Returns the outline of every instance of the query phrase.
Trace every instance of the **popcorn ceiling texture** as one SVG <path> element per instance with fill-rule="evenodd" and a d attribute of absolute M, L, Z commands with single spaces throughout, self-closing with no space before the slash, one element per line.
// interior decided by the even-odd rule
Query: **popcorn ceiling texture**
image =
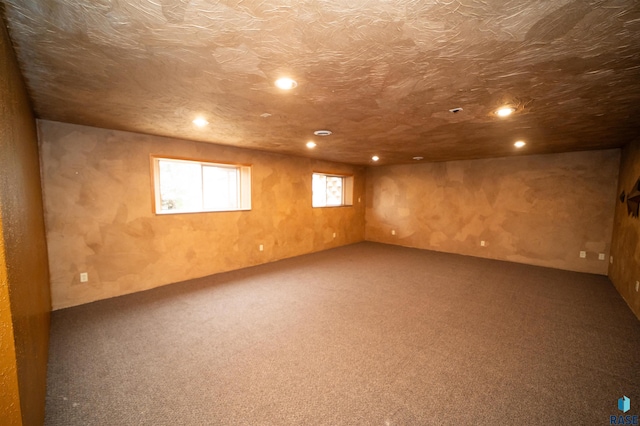
<path fill-rule="evenodd" d="M 637 106 L 640 95 L 640 2 L 633 0 L 463 0 L 320 1 L 230 0 L 97 1 L 93 0 L 5 0 L 8 25 L 38 118 L 266 150 L 365 165 L 374 153 L 381 157 L 380 164 L 410 162 L 414 155 L 424 156 L 427 162 L 620 147 L 638 134 Z M 309 152 L 304 145 L 315 129 L 333 129 L 333 137 L 321 139 L 318 149 Z M 287 74 L 298 80 L 297 90 L 284 93 L 273 86 L 274 79 Z M 501 121 L 491 112 L 505 103 L 517 107 L 516 115 Z M 196 114 L 204 114 L 211 124 L 205 131 L 190 124 Z M 512 143 L 519 138 L 529 142 L 524 151 L 513 150 Z M 463 106 L 463 111 L 453 115 L 449 109 Z"/>
<path fill-rule="evenodd" d="M 366 240 L 509 261 L 603 275 L 607 274 L 607 261 L 598 259 L 598 253 L 609 254 L 612 231 L 616 184 L 620 153 L 619 149 L 591 152 L 557 154 L 504 159 L 491 159 L 415 165 L 390 166 L 367 169 Z M 579 251 L 587 251 L 586 259 L 579 258 Z M 479 245 L 482 240 L 486 241 L 486 247 Z"/>
<path fill-rule="evenodd" d="M 0 297 L 0 425 L 43 425 L 49 330 L 50 296 L 42 202 L 37 135 L 35 123 L 19 70 L 4 25 L 0 23 Z"/>
<path fill-rule="evenodd" d="M 362 241 L 364 237 L 364 170 L 360 167 L 202 143 L 39 120 L 53 309 L 57 309 L 143 290 L 163 285 Z M 155 216 L 152 212 L 150 155 L 164 155 L 218 162 L 252 164 L 252 211 L 203 213 Z M 311 208 L 311 179 L 313 171 L 354 174 L 354 207 Z M 80 272 L 88 272 L 89 283 L 79 283 Z M 257 248 L 264 244 L 263 253 Z"/>
<path fill-rule="evenodd" d="M 628 213 L 626 203 L 621 203 L 618 199 L 616 203 L 611 254 L 614 256 L 614 262 L 609 267 L 609 277 L 637 317 L 640 319 L 640 292 L 636 292 L 635 287 L 636 281 L 640 281 L 640 219 L 631 217 Z M 617 194 L 619 194 L 624 190 L 627 195 L 640 177 L 640 139 L 636 139 L 633 143 L 626 145 L 622 151 L 622 157 Z"/>

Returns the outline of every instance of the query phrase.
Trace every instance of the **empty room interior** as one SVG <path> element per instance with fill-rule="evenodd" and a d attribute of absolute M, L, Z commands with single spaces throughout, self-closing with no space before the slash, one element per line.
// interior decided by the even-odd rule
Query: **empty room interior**
<path fill-rule="evenodd" d="M 359 0 L 354 1 L 192 0 L 0 0 L 0 424 L 5 425 L 235 425 L 638 424 L 640 393 L 640 7 L 637 1 Z"/>

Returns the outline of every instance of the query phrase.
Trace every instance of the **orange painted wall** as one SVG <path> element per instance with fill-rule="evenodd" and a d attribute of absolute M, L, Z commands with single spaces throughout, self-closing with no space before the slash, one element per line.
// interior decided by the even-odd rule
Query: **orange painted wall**
<path fill-rule="evenodd" d="M 367 175 L 366 239 L 372 241 L 583 272 L 606 274 L 608 261 L 598 259 L 599 253 L 609 254 L 612 231 L 616 184 L 620 154 L 619 149 L 547 155 L 538 155 L 491 159 L 369 168 Z M 586 251 L 586 259 L 579 258 L 579 251 Z"/>
<path fill-rule="evenodd" d="M 616 205 L 611 254 L 614 260 L 613 264 L 609 265 L 609 277 L 637 317 L 640 319 L 640 291 L 635 290 L 636 282 L 640 282 L 640 218 L 629 216 L 625 198 L 625 204 L 617 200 Z M 617 192 L 618 196 L 624 190 L 627 195 L 640 178 L 640 138 L 623 147 Z"/>
<path fill-rule="evenodd" d="M 7 267 L 5 259 L 4 241 L 2 234 L 2 222 L 0 216 L 0 418 L 6 426 L 22 425 L 21 414 L 17 366 L 11 309 L 9 294 L 9 284 L 7 274 Z"/>
<path fill-rule="evenodd" d="M 620 150 L 614 150 L 412 165 L 363 168 L 230 147 L 39 120 L 53 305 L 56 309 L 267 262 L 366 240 L 606 275 L 608 261 L 597 259 L 600 252 L 609 257 Z M 152 212 L 149 156 L 153 154 L 253 164 L 253 209 L 249 212 L 235 212 L 156 216 Z M 311 208 L 311 172 L 318 170 L 355 174 L 354 207 L 319 209 Z M 79 272 L 89 272 L 89 283 L 79 283 Z M 585 260 L 578 257 L 580 251 L 586 251 Z M 258 244 L 264 244 L 265 252 L 258 251 Z"/>
<path fill-rule="evenodd" d="M 36 125 L 18 67 L 4 25 L 0 24 L 0 233 L 2 237 L 0 255 L 0 407 L 0 423 L 7 424 L 41 425 L 44 420 L 44 414 L 49 328 L 50 298 L 46 243 L 45 239 L 40 171 Z"/>
<path fill-rule="evenodd" d="M 362 241 L 364 237 L 364 168 L 211 144 L 39 120 L 53 308 L 57 309 L 143 290 L 163 285 Z M 152 210 L 150 155 L 174 156 L 216 162 L 252 164 L 252 211 L 203 213 L 155 216 Z M 311 180 L 313 171 L 354 174 L 354 207 L 311 208 Z M 80 272 L 89 273 L 89 283 L 79 283 Z M 265 251 L 258 251 L 261 243 Z"/>

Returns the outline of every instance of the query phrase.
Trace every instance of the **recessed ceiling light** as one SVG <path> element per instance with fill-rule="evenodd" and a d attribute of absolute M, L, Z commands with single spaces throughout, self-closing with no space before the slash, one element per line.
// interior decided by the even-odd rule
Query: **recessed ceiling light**
<path fill-rule="evenodd" d="M 210 123 L 204 118 L 202 117 L 197 117 L 197 118 L 193 120 L 193 124 L 194 124 L 199 127 L 205 127 L 205 126 Z"/>
<path fill-rule="evenodd" d="M 315 142 L 311 141 L 310 141 L 306 143 L 306 146 L 310 149 L 312 149 L 316 147 L 318 145 Z"/>
<path fill-rule="evenodd" d="M 377 162 L 379 159 L 379 157 L 375 155 L 371 158 L 373 160 L 371 161 Z"/>
<path fill-rule="evenodd" d="M 515 108 L 511 107 L 502 107 L 495 111 L 495 113 L 500 117 L 506 117 L 512 114 L 515 110 Z"/>
<path fill-rule="evenodd" d="M 419 161 L 424 159 L 424 157 L 420 156 L 416 156 L 412 158 L 414 159 L 413 160 Z"/>
<path fill-rule="evenodd" d="M 332 131 L 328 130 L 316 130 L 315 132 L 314 130 L 314 135 L 319 136 L 330 136 L 332 133 Z"/>
<path fill-rule="evenodd" d="M 526 144 L 526 142 L 522 141 L 516 141 L 514 144 L 515 147 L 517 148 L 521 148 L 525 146 Z"/>
<path fill-rule="evenodd" d="M 290 90 L 296 87 L 297 87 L 297 82 L 294 80 L 290 78 L 283 77 L 275 81 L 275 85 L 279 88 L 285 90 Z"/>

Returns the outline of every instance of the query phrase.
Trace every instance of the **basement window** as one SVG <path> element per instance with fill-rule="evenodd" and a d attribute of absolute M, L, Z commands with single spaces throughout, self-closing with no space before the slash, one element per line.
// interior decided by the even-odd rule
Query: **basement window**
<path fill-rule="evenodd" d="M 225 164 L 169 158 L 152 157 L 152 161 L 154 188 L 154 208 L 156 214 L 168 214 L 249 210 L 251 209 L 251 167 L 247 165 Z"/>
<path fill-rule="evenodd" d="M 353 205 L 353 176 L 321 173 L 313 173 L 312 178 L 312 207 L 324 207 L 347 206 Z"/>

